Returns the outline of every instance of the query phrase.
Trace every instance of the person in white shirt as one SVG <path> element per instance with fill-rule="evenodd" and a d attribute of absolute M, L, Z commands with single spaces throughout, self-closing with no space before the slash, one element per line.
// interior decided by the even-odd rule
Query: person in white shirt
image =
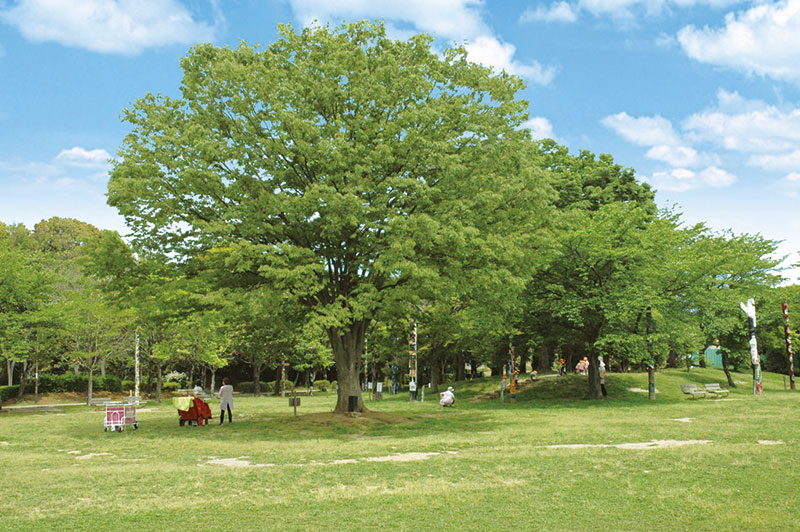
<path fill-rule="evenodd" d="M 452 387 L 448 387 L 448 389 L 440 394 L 440 405 L 443 407 L 452 407 L 454 403 L 455 398 L 454 397 L 454 390 Z"/>
<path fill-rule="evenodd" d="M 224 421 L 225 411 L 227 408 L 229 423 L 232 423 L 233 395 L 233 387 L 229 383 L 229 378 L 223 378 L 223 385 L 220 389 L 218 394 L 221 401 L 220 404 L 221 411 L 220 422 L 220 426 Z"/>
<path fill-rule="evenodd" d="M 199 381 L 198 379 L 195 386 L 193 390 L 193 395 L 196 396 L 201 395 L 203 394 L 203 390 L 200 379 Z"/>

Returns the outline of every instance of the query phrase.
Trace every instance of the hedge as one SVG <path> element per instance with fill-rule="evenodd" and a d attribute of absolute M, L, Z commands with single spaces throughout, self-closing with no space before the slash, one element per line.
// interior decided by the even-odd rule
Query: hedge
<path fill-rule="evenodd" d="M 10 386 L 0 386 L 0 400 L 6 401 L 12 398 L 17 398 L 19 391 L 19 385 L 14 385 Z"/>
<path fill-rule="evenodd" d="M 327 380 L 316 380 L 313 384 L 314 389 L 320 391 L 325 392 L 329 390 L 331 386 L 331 383 Z"/>
<path fill-rule="evenodd" d="M 254 393 L 254 382 L 250 381 L 244 381 L 234 385 L 234 391 L 241 393 Z M 273 388 L 268 388 L 268 383 L 261 381 L 260 384 L 261 389 L 261 393 L 271 393 Z"/>

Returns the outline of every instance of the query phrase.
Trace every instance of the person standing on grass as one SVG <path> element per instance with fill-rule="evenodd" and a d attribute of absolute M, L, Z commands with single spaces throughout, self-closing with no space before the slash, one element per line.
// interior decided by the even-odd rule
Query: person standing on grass
<path fill-rule="evenodd" d="M 606 367 L 601 356 L 599 359 L 599 364 L 598 368 L 599 370 L 600 384 L 603 397 L 607 397 L 607 391 L 605 385 L 605 381 Z"/>
<path fill-rule="evenodd" d="M 223 385 L 220 389 L 218 394 L 221 401 L 220 406 L 221 410 L 220 425 L 224 422 L 225 411 L 227 407 L 229 423 L 233 422 L 232 421 L 233 397 L 233 387 L 229 384 L 229 380 L 227 377 L 223 379 Z"/>

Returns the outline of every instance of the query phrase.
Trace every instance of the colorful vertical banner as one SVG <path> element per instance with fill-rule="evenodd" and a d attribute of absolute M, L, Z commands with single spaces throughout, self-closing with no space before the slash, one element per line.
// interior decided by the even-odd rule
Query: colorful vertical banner
<path fill-rule="evenodd" d="M 413 322 L 411 333 L 409 337 L 409 373 L 411 380 L 416 382 L 417 378 L 417 324 Z"/>

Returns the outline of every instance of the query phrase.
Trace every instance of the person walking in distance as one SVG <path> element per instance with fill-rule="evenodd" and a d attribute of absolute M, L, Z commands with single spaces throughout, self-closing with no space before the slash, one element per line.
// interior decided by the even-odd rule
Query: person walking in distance
<path fill-rule="evenodd" d="M 233 397 L 233 388 L 230 384 L 228 378 L 223 378 L 223 385 L 219 391 L 221 413 L 220 420 L 220 426 L 224 421 L 225 411 L 227 407 L 229 423 L 233 422 L 232 421 Z"/>

